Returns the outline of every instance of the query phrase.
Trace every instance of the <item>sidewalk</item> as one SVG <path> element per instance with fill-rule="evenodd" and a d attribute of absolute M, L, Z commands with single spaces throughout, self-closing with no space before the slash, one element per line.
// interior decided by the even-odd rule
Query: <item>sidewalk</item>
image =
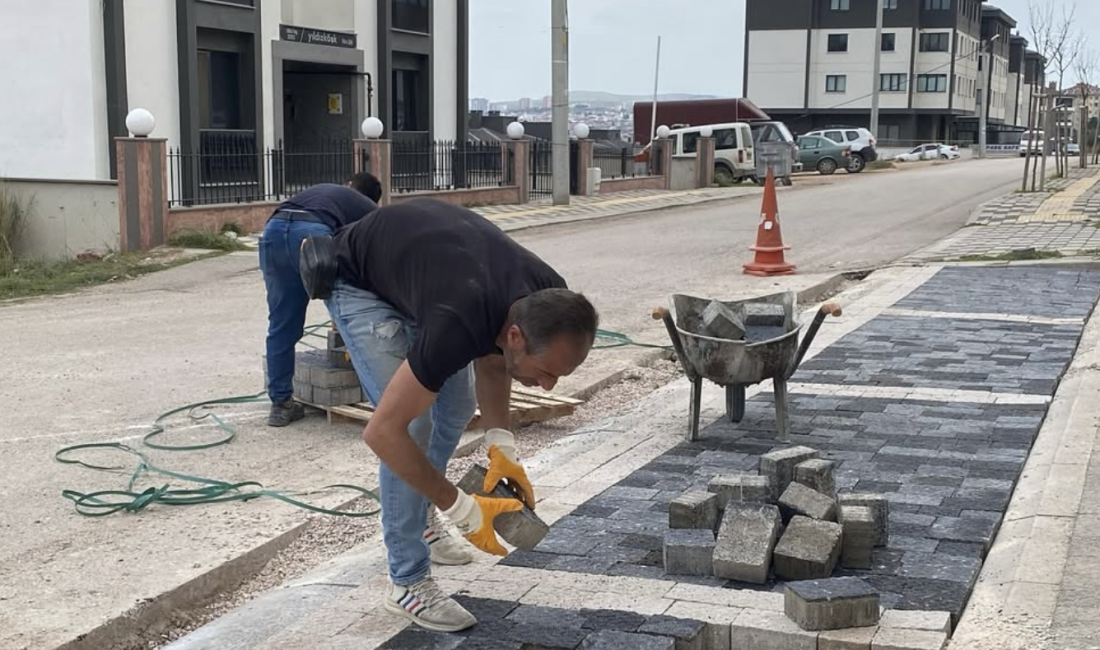
<path fill-rule="evenodd" d="M 887 611 L 879 628 L 864 629 L 854 647 L 925 648 L 941 648 L 955 623 L 962 621 L 952 648 L 1089 648 L 1100 583 L 1095 552 L 1100 520 L 1096 514 L 1100 469 L 1085 475 L 1096 432 L 1100 324 L 1085 325 L 1100 292 L 1100 272 L 1057 263 L 1045 266 L 896 268 L 878 272 L 862 285 L 840 297 L 846 316 L 823 327 L 810 356 L 791 381 L 792 443 L 812 446 L 836 462 L 839 489 L 883 492 L 891 502 L 889 546 L 876 550 L 872 570 L 843 572 L 863 578 L 878 590 Z M 167 647 L 173 650 L 380 648 L 518 647 L 556 635 L 562 647 L 575 647 L 598 629 L 611 629 L 677 638 L 688 648 L 812 648 L 834 634 L 802 632 L 782 615 L 782 583 L 759 588 L 713 579 L 664 575 L 658 559 L 668 499 L 722 471 L 754 469 L 758 455 L 775 447 L 773 403 L 768 384 L 751 388 L 745 420 L 736 426 L 723 419 L 724 394 L 710 386 L 703 400 L 705 430 L 699 442 L 686 442 L 688 390 L 682 379 L 653 394 L 631 414 L 575 433 L 569 440 L 528 462 L 540 498 L 539 512 L 554 527 L 536 551 L 515 553 L 499 563 L 482 554 L 472 566 L 436 569 L 436 578 L 480 616 L 482 623 L 461 636 L 432 634 L 404 627 L 378 607 L 385 583 L 380 545 L 369 546 L 247 605 Z M 1007 597 L 1004 574 L 1045 587 L 1012 593 L 1021 605 L 1050 609 L 1041 645 L 1017 638 L 1014 615 L 996 600 Z M 1073 370 L 1061 381 L 1083 333 L 1086 337 Z M 991 643 L 971 645 L 974 628 Z M 1077 570 L 1060 570 L 1067 556 Z"/>

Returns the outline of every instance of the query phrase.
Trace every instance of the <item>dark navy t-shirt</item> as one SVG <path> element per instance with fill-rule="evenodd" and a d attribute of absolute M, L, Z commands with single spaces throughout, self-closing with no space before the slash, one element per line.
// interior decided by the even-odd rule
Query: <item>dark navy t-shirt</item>
<path fill-rule="evenodd" d="M 536 291 L 551 288 L 567 288 L 564 279 L 540 258 L 520 245 L 485 218 L 465 208 L 430 199 L 415 199 L 380 208 L 360 221 L 338 232 L 335 237 L 340 280 L 374 293 L 415 322 L 420 334 L 406 357 L 418 382 L 433 392 L 439 392 L 446 380 L 476 359 L 501 352 L 495 343 L 514 302 Z"/>
<path fill-rule="evenodd" d="M 360 219 L 377 208 L 376 203 L 356 190 L 336 184 L 319 184 L 311 187 L 282 202 L 276 210 L 295 210 L 307 212 L 319 218 L 334 231 Z"/>

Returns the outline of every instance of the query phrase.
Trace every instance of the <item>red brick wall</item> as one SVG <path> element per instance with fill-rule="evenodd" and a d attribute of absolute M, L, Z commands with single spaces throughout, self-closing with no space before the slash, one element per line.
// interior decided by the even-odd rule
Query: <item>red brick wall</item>
<path fill-rule="evenodd" d="M 210 206 L 187 208 L 174 208 L 169 211 L 166 230 L 167 237 L 186 230 L 195 230 L 219 232 L 227 223 L 236 223 L 247 233 L 257 233 L 262 231 L 268 219 L 278 205 L 276 202 L 256 202 L 256 203 Z"/>
<path fill-rule="evenodd" d="M 666 181 L 664 176 L 643 176 L 645 177 L 627 178 L 608 180 L 602 180 L 600 184 L 600 194 L 634 190 L 645 190 L 649 189 L 664 190 Z"/>

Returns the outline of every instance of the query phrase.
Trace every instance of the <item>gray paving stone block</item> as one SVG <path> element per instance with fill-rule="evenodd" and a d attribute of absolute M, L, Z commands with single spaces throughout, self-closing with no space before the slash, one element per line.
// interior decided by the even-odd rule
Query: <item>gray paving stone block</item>
<path fill-rule="evenodd" d="M 862 506 L 841 506 L 841 511 L 840 521 L 843 528 L 843 537 L 840 563 L 842 567 L 853 569 L 869 569 L 872 565 L 872 555 L 877 536 L 877 531 L 873 512 L 870 508 Z"/>
<path fill-rule="evenodd" d="M 800 483 L 792 482 L 779 498 L 778 505 L 785 521 L 789 521 L 794 516 L 799 515 L 815 519 L 830 521 L 836 521 L 836 503 L 832 498 Z"/>
<path fill-rule="evenodd" d="M 331 406 L 355 404 L 363 401 L 363 394 L 361 389 L 358 385 L 350 387 L 338 388 L 325 388 L 314 385 L 312 389 L 312 403 L 321 406 Z"/>
<path fill-rule="evenodd" d="M 886 546 L 889 540 L 890 502 L 885 495 L 872 493 L 855 492 L 851 493 L 843 493 L 838 496 L 838 503 L 842 507 L 847 505 L 869 507 L 872 511 L 875 519 L 876 533 L 875 546 Z"/>
<path fill-rule="evenodd" d="M 633 612 L 613 610 L 580 609 L 580 615 L 584 618 L 583 629 L 596 630 L 612 630 L 628 632 L 635 632 L 648 621 L 647 617 Z"/>
<path fill-rule="evenodd" d="M 879 623 L 879 593 L 860 578 L 843 577 L 787 583 L 784 600 L 785 613 L 804 630 L 815 631 L 871 626 Z"/>
<path fill-rule="evenodd" d="M 327 356 L 329 364 L 334 367 L 349 370 L 353 370 L 353 365 L 347 353 L 346 347 L 327 350 Z"/>
<path fill-rule="evenodd" d="M 802 445 L 789 448 L 777 450 L 761 455 L 759 465 L 759 471 L 761 475 L 768 477 L 772 488 L 772 493 L 776 498 L 783 493 L 794 479 L 795 467 L 802 462 L 820 457 L 820 452 Z"/>
<path fill-rule="evenodd" d="M 744 609 L 730 628 L 731 643 L 730 648 L 738 650 L 817 650 L 819 633 L 804 630 L 780 612 L 766 610 Z"/>
<path fill-rule="evenodd" d="M 732 308 L 717 300 L 712 300 L 703 311 L 703 334 L 712 337 L 733 340 L 742 340 L 745 336 L 745 324 L 741 318 Z"/>
<path fill-rule="evenodd" d="M 810 580 L 830 577 L 839 559 L 842 539 L 842 526 L 836 523 L 811 519 L 795 515 L 774 550 L 773 559 L 776 576 L 786 580 Z"/>
<path fill-rule="evenodd" d="M 818 650 L 870 650 L 872 641 L 879 628 L 872 625 L 872 627 L 852 628 L 840 630 L 822 631 L 818 638 Z"/>
<path fill-rule="evenodd" d="M 713 574 L 713 558 L 715 546 L 715 538 L 712 530 L 696 529 L 670 530 L 665 534 L 663 554 L 665 573 L 677 575 L 709 576 Z"/>
<path fill-rule="evenodd" d="M 648 634 L 675 638 L 675 650 L 708 650 L 705 645 L 706 639 L 706 625 L 703 621 L 660 615 L 650 617 L 637 631 L 642 634 Z"/>
<path fill-rule="evenodd" d="M 713 572 L 716 577 L 762 584 L 767 582 L 778 533 L 782 523 L 780 513 L 776 505 L 738 504 L 731 503 L 724 513 L 713 556 Z"/>
<path fill-rule="evenodd" d="M 313 400 L 313 385 L 296 379 L 293 382 L 293 395 L 296 400 L 307 403 L 315 403 Z"/>
<path fill-rule="evenodd" d="M 534 550 L 550 531 L 549 526 L 529 508 L 525 505 L 521 511 L 501 514 L 494 520 L 494 529 L 504 540 L 513 546 L 526 551 Z M 516 498 L 514 493 L 502 483 L 497 486 L 490 495 L 483 492 L 484 479 L 487 471 L 484 467 L 474 464 L 456 486 L 467 493 L 500 498 Z M 595 543 L 586 550 L 590 550 L 599 541 L 595 539 Z"/>
<path fill-rule="evenodd" d="M 708 484 L 708 491 L 718 495 L 718 508 L 724 508 L 731 502 L 761 503 L 759 504 L 774 503 L 775 495 L 769 478 L 765 476 L 744 474 L 721 474 L 714 477 Z"/>
<path fill-rule="evenodd" d="M 673 529 L 685 529 L 696 528 L 714 530 L 718 524 L 719 499 L 718 495 L 709 492 L 695 491 L 688 491 L 671 501 L 668 507 L 669 527 Z"/>
<path fill-rule="evenodd" d="M 795 468 L 794 481 L 826 495 L 831 497 L 835 495 L 836 489 L 834 475 L 835 465 L 833 461 L 822 459 L 811 459 L 798 464 Z"/>
<path fill-rule="evenodd" d="M 521 623 L 514 626 L 508 633 L 509 639 L 521 642 L 523 650 L 575 650 L 589 634 L 589 631 L 557 625 L 542 625 Z"/>
<path fill-rule="evenodd" d="M 341 334 L 336 328 L 329 328 L 327 331 L 327 350 L 333 350 L 345 347 L 345 344 Z"/>
<path fill-rule="evenodd" d="M 356 371 L 333 367 L 327 364 L 322 365 L 317 365 L 311 366 L 310 371 L 309 380 L 314 386 L 322 388 L 344 388 L 351 387 L 358 388 L 360 384 Z"/>
<path fill-rule="evenodd" d="M 947 642 L 947 635 L 942 632 L 896 628 L 881 627 L 872 642 L 871 650 L 942 650 Z"/>
<path fill-rule="evenodd" d="M 580 650 L 675 650 L 675 640 L 669 637 L 647 635 L 614 631 L 599 631 L 589 635 L 580 645 Z"/>
<path fill-rule="evenodd" d="M 516 624 L 525 624 L 549 626 L 559 625 L 564 627 L 581 628 L 585 622 L 583 614 L 566 609 L 554 608 L 531 605 L 520 605 L 507 615 L 506 619 Z"/>

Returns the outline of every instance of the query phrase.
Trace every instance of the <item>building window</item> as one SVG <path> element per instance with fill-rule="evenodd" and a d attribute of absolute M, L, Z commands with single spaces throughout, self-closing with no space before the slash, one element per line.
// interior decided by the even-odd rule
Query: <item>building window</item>
<path fill-rule="evenodd" d="M 850 0 L 831 0 L 831 10 L 836 11 L 848 11 L 850 7 Z"/>
<path fill-rule="evenodd" d="M 430 33 L 431 0 L 390 0 L 392 13 L 392 28 L 422 33 Z"/>
<path fill-rule="evenodd" d="M 242 129 L 241 108 L 241 58 L 239 53 L 207 50 L 199 50 L 197 54 L 198 66 L 199 129 Z"/>
<path fill-rule="evenodd" d="M 920 37 L 920 52 L 948 52 L 950 43 L 950 34 L 945 32 L 939 33 L 922 33 Z"/>
<path fill-rule="evenodd" d="M 842 93 L 846 92 L 846 75 L 828 75 L 826 78 L 826 92 L 831 93 Z"/>
<path fill-rule="evenodd" d="M 947 74 L 922 74 L 917 77 L 918 92 L 946 92 L 947 88 Z"/>
<path fill-rule="evenodd" d="M 951 6 L 951 0 L 924 0 L 924 10 L 949 10 Z"/>
<path fill-rule="evenodd" d="M 828 37 L 828 52 L 848 52 L 848 34 L 830 34 Z"/>
<path fill-rule="evenodd" d="M 895 51 L 896 45 L 896 34 L 892 33 L 883 33 L 881 43 L 881 51 L 886 52 L 891 52 Z"/>
<path fill-rule="evenodd" d="M 880 75 L 880 91 L 893 92 L 905 91 L 907 84 L 907 74 L 889 73 Z"/>
<path fill-rule="evenodd" d="M 896 10 L 898 7 L 898 0 L 884 0 L 884 9 L 889 10 Z"/>

